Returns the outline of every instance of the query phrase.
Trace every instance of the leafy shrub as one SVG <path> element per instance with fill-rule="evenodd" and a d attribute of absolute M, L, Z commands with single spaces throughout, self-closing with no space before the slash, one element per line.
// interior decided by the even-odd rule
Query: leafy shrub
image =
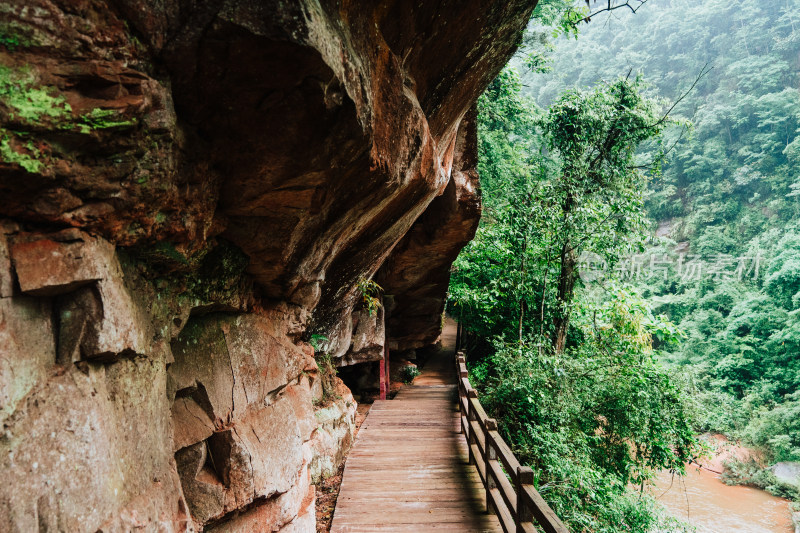
<path fill-rule="evenodd" d="M 724 463 L 725 469 L 720 477 L 727 485 L 744 485 L 756 487 L 767 491 L 776 496 L 794 500 L 800 500 L 800 494 L 797 488 L 778 480 L 774 474 L 769 468 L 765 468 L 751 458 L 745 461 L 734 459 Z"/>
<path fill-rule="evenodd" d="M 611 532 L 626 531 L 648 531 L 663 521 L 654 503 L 645 493 L 632 491 L 629 486 L 643 487 L 658 469 L 665 468 L 683 471 L 683 460 L 699 451 L 677 387 L 651 357 L 634 352 L 622 353 L 612 348 L 609 355 L 598 347 L 589 345 L 558 357 L 534 344 L 499 345 L 497 352 L 485 361 L 471 367 L 470 376 L 479 389 L 481 402 L 492 417 L 497 418 L 501 432 L 521 462 L 534 468 L 536 488 L 573 531 Z"/>
<path fill-rule="evenodd" d="M 404 383 L 409 384 L 413 382 L 414 378 L 421 374 L 419 370 L 416 365 L 407 365 L 402 368 L 401 373 L 401 378 Z"/>
<path fill-rule="evenodd" d="M 340 397 L 336 392 L 336 382 L 337 370 L 330 355 L 325 353 L 315 357 L 319 371 L 323 393 L 319 404 L 326 404 L 336 399 L 340 399 Z"/>
<path fill-rule="evenodd" d="M 382 307 L 382 299 L 383 289 L 374 281 L 363 278 L 358 281 L 358 287 L 361 297 L 361 308 L 367 310 L 369 317 L 380 308 Z"/>

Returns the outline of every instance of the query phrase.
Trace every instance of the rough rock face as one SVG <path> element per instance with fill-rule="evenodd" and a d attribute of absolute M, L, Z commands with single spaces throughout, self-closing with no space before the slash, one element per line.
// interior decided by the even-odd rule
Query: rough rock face
<path fill-rule="evenodd" d="M 423 347 L 436 341 L 441 332 L 445 301 L 449 280 L 449 269 L 461 249 L 475 236 L 480 216 L 479 180 L 475 168 L 477 164 L 475 149 L 477 138 L 476 112 L 472 109 L 462 121 L 455 146 L 451 178 L 443 194 L 435 198 L 393 251 L 376 275 L 376 280 L 392 298 L 386 326 L 389 332 L 388 347 L 393 350 L 407 350 Z"/>
<path fill-rule="evenodd" d="M 373 361 L 378 361 L 383 358 L 386 335 L 385 324 L 385 309 L 381 307 L 371 313 L 362 309 L 357 309 L 346 315 L 331 329 L 327 331 L 327 340 L 321 344 L 321 349 L 335 359 L 338 366 L 344 366 Z"/>
<path fill-rule="evenodd" d="M 250 0 L 149 1 L 145 0 L 7 0 L 0 5 L 0 419 L 0 470 L 7 476 L 0 488 L 0 531 L 314 531 L 312 474 L 339 460 L 353 434 L 346 429 L 353 405 L 346 401 L 328 416 L 314 409 L 321 380 L 308 339 L 323 334 L 340 365 L 380 359 L 384 344 L 401 348 L 420 346 L 436 338 L 449 266 L 458 250 L 472 235 L 478 217 L 474 123 L 468 112 L 478 95 L 510 56 L 536 2 L 512 1 L 363 2 Z M 359 284 L 380 270 L 379 281 L 396 302 L 389 318 L 357 308 Z"/>
<path fill-rule="evenodd" d="M 341 380 L 336 378 L 334 393 L 330 401 L 323 401 L 319 398 L 320 403 L 315 409 L 315 417 L 317 425 L 317 429 L 312 438 L 311 443 L 313 458 L 309 468 L 312 480 L 315 483 L 322 479 L 335 474 L 342 463 L 354 440 L 356 409 L 356 405 L 351 392 Z"/>

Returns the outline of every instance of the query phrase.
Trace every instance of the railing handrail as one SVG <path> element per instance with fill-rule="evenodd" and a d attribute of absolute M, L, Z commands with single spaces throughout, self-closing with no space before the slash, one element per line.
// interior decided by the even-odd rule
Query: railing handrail
<path fill-rule="evenodd" d="M 487 512 L 497 514 L 505 533 L 538 532 L 539 528 L 547 533 L 570 533 L 567 528 L 535 489 L 532 468 L 522 466 L 499 434 L 496 421 L 488 416 L 477 398 L 477 392 L 470 384 L 463 352 L 457 352 L 455 362 L 458 375 L 458 400 L 461 417 L 460 428 L 468 443 L 470 463 L 476 466 L 486 493 Z"/>

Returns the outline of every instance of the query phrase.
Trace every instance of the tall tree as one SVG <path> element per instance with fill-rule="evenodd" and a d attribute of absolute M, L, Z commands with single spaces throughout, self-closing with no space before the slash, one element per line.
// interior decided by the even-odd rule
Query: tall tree
<path fill-rule="evenodd" d="M 556 353 L 562 352 L 566 342 L 576 281 L 578 277 L 578 256 L 583 249 L 602 254 L 610 265 L 615 263 L 623 252 L 630 248 L 630 239 L 644 228 L 643 197 L 647 178 L 635 161 L 636 148 L 644 141 L 659 135 L 666 120 L 658 114 L 658 102 L 642 96 L 640 78 L 631 79 L 627 77 L 589 91 L 569 90 L 550 109 L 544 123 L 544 133 L 558 167 L 558 175 L 551 190 L 557 199 L 561 218 L 558 244 L 559 274 L 552 343 Z"/>

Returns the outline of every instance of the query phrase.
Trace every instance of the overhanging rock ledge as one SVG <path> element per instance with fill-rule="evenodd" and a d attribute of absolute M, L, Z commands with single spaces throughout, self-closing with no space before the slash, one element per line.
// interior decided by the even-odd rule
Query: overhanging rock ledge
<path fill-rule="evenodd" d="M 329 471 L 352 440 L 353 398 L 346 394 L 330 409 L 309 337 L 324 335 L 342 364 L 380 357 L 382 342 L 404 350 L 436 340 L 451 261 L 473 234 L 480 214 L 474 107 L 477 97 L 514 52 L 535 1 L 336 2 L 332 1 L 178 0 L 5 0 L 0 11 L 0 472 L 0 531 L 314 531 L 314 491 L 310 472 Z M 374 277 L 395 299 L 387 322 L 358 308 L 359 282 Z"/>

